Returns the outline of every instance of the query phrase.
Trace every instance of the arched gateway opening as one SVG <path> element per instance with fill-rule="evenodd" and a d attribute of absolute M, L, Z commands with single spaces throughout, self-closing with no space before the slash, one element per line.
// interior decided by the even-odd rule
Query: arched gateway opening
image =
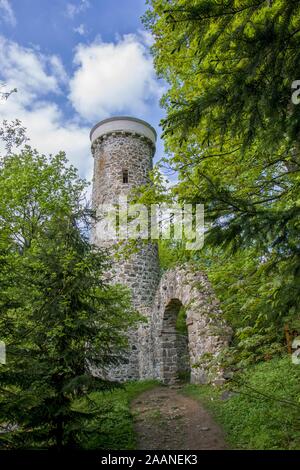
<path fill-rule="evenodd" d="M 190 378 L 190 383 L 216 383 L 222 379 L 222 371 L 216 363 L 211 368 L 207 361 L 207 357 L 217 358 L 219 354 L 228 344 L 231 333 L 224 320 L 217 300 L 206 276 L 201 272 L 194 270 L 189 266 L 181 266 L 164 273 L 159 284 L 152 310 L 151 323 L 152 327 L 150 345 L 153 368 L 153 376 L 167 384 L 175 383 L 182 377 Z M 187 311 L 184 317 L 183 307 Z"/>
<path fill-rule="evenodd" d="M 180 300 L 176 299 L 172 299 L 166 307 L 163 318 L 162 339 L 163 369 L 163 382 L 169 384 L 175 383 L 179 381 L 190 381 L 190 366 L 188 329 L 186 321 L 186 312 Z"/>

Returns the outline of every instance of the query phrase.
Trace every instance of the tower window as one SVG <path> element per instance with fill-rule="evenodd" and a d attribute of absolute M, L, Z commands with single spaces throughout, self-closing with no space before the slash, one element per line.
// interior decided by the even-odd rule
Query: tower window
<path fill-rule="evenodd" d="M 128 170 L 123 170 L 122 175 L 123 180 L 123 184 L 127 184 L 128 182 Z"/>

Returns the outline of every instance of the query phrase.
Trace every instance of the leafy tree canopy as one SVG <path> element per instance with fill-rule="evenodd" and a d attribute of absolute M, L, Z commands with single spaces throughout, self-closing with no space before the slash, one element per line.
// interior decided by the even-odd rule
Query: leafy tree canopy
<path fill-rule="evenodd" d="M 76 170 L 68 164 L 63 153 L 47 158 L 26 146 L 20 154 L 7 156 L 2 160 L 0 168 L 0 323 L 1 339 L 5 341 L 7 350 L 7 364 L 0 366 L 1 397 L 0 402 L 0 424 L 6 427 L 6 432 L 0 434 L 0 439 L 6 448 L 17 448 L 79 446 L 88 421 L 94 417 L 93 403 L 89 400 L 90 406 L 84 410 L 77 409 L 73 401 L 88 394 L 92 391 L 105 389 L 113 385 L 105 379 L 105 368 L 115 365 L 122 359 L 127 347 L 127 329 L 135 324 L 139 317 L 131 308 L 129 292 L 120 286 L 108 286 L 104 273 L 110 266 L 108 254 L 92 245 L 88 237 L 93 215 L 85 203 L 83 195 L 86 183 L 78 177 Z M 102 372 L 102 379 L 90 372 L 98 367 Z"/>
<path fill-rule="evenodd" d="M 282 325 L 299 314 L 300 288 L 299 202 L 300 164 L 299 146 L 300 106 L 292 102 L 292 83 L 300 77 L 300 3 L 284 0 L 228 0 L 222 3 L 211 0 L 152 0 L 143 21 L 154 36 L 153 51 L 157 73 L 170 85 L 161 102 L 167 113 L 162 122 L 166 149 L 168 156 L 163 163 L 178 172 L 178 182 L 173 189 L 173 196 L 183 202 L 204 203 L 207 226 L 206 246 L 217 246 L 215 263 L 213 278 L 217 279 L 217 265 L 223 281 L 223 290 L 221 295 L 228 306 L 235 282 L 229 273 L 238 274 L 249 286 L 246 295 L 236 291 L 239 299 L 237 315 L 248 318 L 251 325 L 257 325 L 256 320 L 252 324 L 248 317 L 265 318 L 265 324 Z M 199 263 L 202 256 L 194 252 L 193 256 Z"/>

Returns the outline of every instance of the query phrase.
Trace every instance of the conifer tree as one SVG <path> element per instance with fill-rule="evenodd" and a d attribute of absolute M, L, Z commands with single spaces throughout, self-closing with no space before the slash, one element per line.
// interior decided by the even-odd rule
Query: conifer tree
<path fill-rule="evenodd" d="M 300 166 L 300 109 L 297 82 L 300 78 L 300 3 L 286 0 L 228 0 L 221 2 L 210 0 L 152 0 L 144 21 L 154 37 L 153 52 L 157 73 L 168 82 L 168 89 L 161 101 L 167 113 L 163 120 L 164 138 L 168 157 L 164 163 L 178 172 L 178 183 L 173 190 L 174 195 L 183 202 L 204 203 L 207 226 L 205 246 L 212 245 L 222 249 L 226 260 L 229 254 L 237 253 L 240 257 L 235 266 L 241 265 L 244 256 L 245 264 L 250 252 L 257 263 L 258 278 L 253 279 L 253 270 L 249 270 L 249 283 L 259 286 L 259 295 L 265 308 L 259 313 L 255 306 L 255 297 L 245 299 L 250 306 L 246 316 L 258 330 L 273 324 L 283 337 L 283 324 L 292 322 L 299 314 L 300 290 L 299 198 Z M 228 277 L 224 295 L 227 300 L 230 286 Z"/>

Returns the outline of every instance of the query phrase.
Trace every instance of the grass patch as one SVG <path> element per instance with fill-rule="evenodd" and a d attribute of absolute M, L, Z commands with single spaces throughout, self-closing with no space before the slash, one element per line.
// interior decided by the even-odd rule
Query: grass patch
<path fill-rule="evenodd" d="M 140 382 L 130 382 L 122 387 L 109 392 L 102 392 L 92 393 L 89 398 L 92 400 L 91 406 L 98 409 L 97 418 L 91 423 L 83 427 L 82 434 L 82 447 L 86 449 L 97 449 L 116 450 L 135 449 L 136 443 L 136 439 L 133 427 L 133 417 L 130 411 L 130 402 L 141 393 L 158 385 L 157 381 L 142 381 Z M 77 401 L 75 408 L 82 410 L 88 409 L 87 401 Z"/>
<path fill-rule="evenodd" d="M 211 412 L 224 429 L 229 447 L 236 449 L 266 450 L 271 449 L 300 449 L 300 366 L 292 364 L 290 357 L 286 358 L 279 358 L 253 366 L 239 377 L 238 382 L 233 382 L 225 387 L 219 387 L 195 385 L 187 385 L 183 392 L 188 395 L 200 400 Z M 220 399 L 224 393 L 230 389 L 237 394 L 225 400 Z"/>

